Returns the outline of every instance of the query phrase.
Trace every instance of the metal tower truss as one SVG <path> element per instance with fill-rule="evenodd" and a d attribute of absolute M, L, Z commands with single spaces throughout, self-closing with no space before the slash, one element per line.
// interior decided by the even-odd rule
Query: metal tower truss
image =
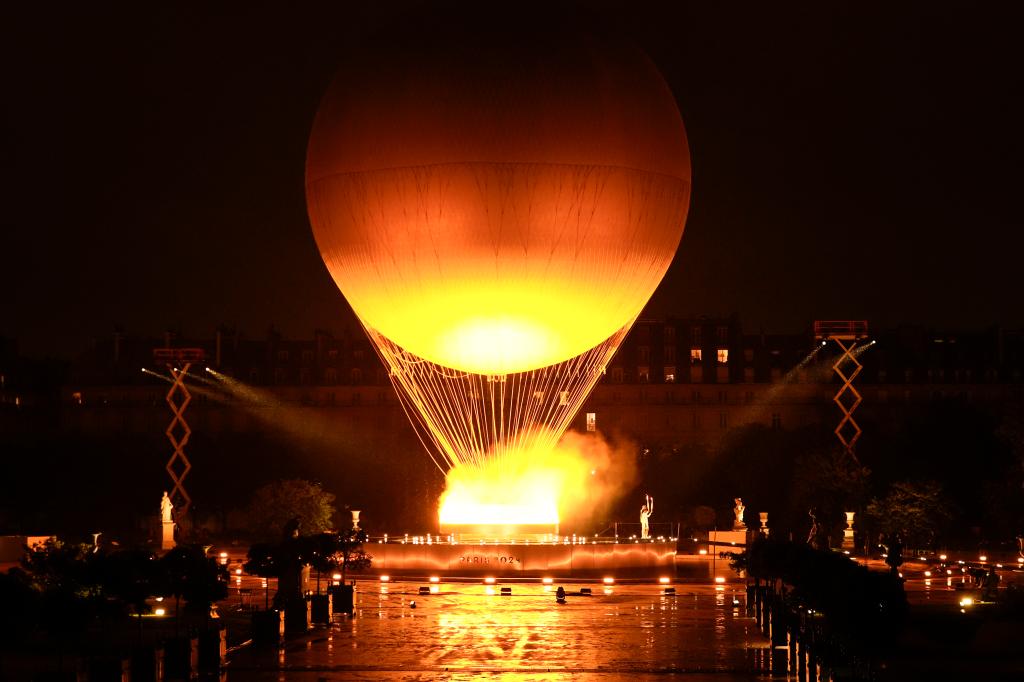
<path fill-rule="evenodd" d="M 832 400 L 841 410 L 842 416 L 834 432 L 847 454 L 856 462 L 855 446 L 863 432 L 854 418 L 854 413 L 862 402 L 862 397 L 854 385 L 854 381 L 864 368 L 856 357 L 862 349 L 857 343 L 868 336 L 867 322 L 858 320 L 829 321 L 816 321 L 814 325 L 815 338 L 824 344 L 830 341 L 834 342 L 842 352 L 833 365 L 833 370 L 842 382 Z"/>
<path fill-rule="evenodd" d="M 180 526 L 187 515 L 192 501 L 185 486 L 185 479 L 193 466 L 185 453 L 185 449 L 192 432 L 185 418 L 184 414 L 191 400 L 191 395 L 185 383 L 185 379 L 193 363 L 202 361 L 205 356 L 203 349 L 179 349 L 164 348 L 154 350 L 154 358 L 158 361 L 164 361 L 173 380 L 165 398 L 173 416 L 164 434 L 174 449 L 165 467 L 174 485 L 169 495 L 173 504 L 175 519 Z"/>
<path fill-rule="evenodd" d="M 843 415 L 834 432 L 848 454 L 854 457 L 854 448 L 862 433 L 861 429 L 854 418 L 853 414 L 862 401 L 862 397 L 853 384 L 854 380 L 864 368 L 856 358 L 853 352 L 857 345 L 856 341 L 847 345 L 837 338 L 832 338 L 843 352 L 833 365 L 833 369 L 841 380 L 842 384 L 835 395 L 833 400 L 839 407 Z M 853 433 L 848 437 L 843 433 L 848 424 Z M 845 366 L 848 372 L 843 372 Z"/>

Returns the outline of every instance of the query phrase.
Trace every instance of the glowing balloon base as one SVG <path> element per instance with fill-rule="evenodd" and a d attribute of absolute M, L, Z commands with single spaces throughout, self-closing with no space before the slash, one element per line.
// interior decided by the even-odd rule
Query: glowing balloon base
<path fill-rule="evenodd" d="M 448 475 L 448 487 L 441 500 L 439 513 L 440 527 L 442 535 L 454 535 L 456 541 L 480 539 L 509 538 L 549 540 L 558 534 L 559 517 L 557 503 L 561 478 L 546 468 L 528 468 L 524 470 L 493 464 L 489 466 L 463 466 L 452 469 Z M 527 465 L 526 458 L 518 458 L 521 465 Z"/>

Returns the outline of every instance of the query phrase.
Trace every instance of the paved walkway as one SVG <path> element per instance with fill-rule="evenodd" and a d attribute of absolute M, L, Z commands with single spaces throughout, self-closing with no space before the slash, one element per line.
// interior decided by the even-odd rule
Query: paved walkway
<path fill-rule="evenodd" d="M 567 605 L 556 605 L 553 588 L 535 584 L 512 584 L 512 596 L 500 596 L 499 587 L 467 583 L 438 585 L 435 594 L 419 595 L 419 583 L 359 583 L 356 617 L 316 631 L 309 637 L 290 642 L 281 652 L 242 648 L 231 657 L 228 682 L 291 680 L 567 680 L 656 679 L 683 673 L 690 682 L 764 679 L 769 676 L 767 643 L 752 619 L 744 615 L 744 586 L 677 586 L 678 596 L 664 596 L 659 585 L 591 585 L 593 597 L 572 596 L 581 584 L 564 585 L 570 594 Z"/>

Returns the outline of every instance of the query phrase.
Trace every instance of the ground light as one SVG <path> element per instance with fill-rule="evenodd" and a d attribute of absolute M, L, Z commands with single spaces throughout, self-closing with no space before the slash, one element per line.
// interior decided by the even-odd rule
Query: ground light
<path fill-rule="evenodd" d="M 549 577 L 546 577 L 542 578 L 542 583 L 546 585 L 550 585 L 553 584 L 553 579 Z"/>
<path fill-rule="evenodd" d="M 714 580 L 716 584 L 722 584 L 726 582 L 726 581 L 725 577 L 721 576 L 716 576 Z"/>
<path fill-rule="evenodd" d="M 496 580 L 494 577 L 489 576 L 484 578 L 484 583 L 490 585 L 491 585 L 495 584 Z"/>
<path fill-rule="evenodd" d="M 382 582 L 389 582 L 390 580 L 390 576 L 386 575 L 381 575 L 379 579 L 381 583 Z"/>
<path fill-rule="evenodd" d="M 663 584 L 667 584 L 671 582 L 669 577 L 664 577 L 664 576 L 659 578 L 659 583 Z"/>
<path fill-rule="evenodd" d="M 607 585 L 610 585 L 614 584 L 615 580 L 613 577 L 604 577 L 602 582 Z"/>
<path fill-rule="evenodd" d="M 439 583 L 439 577 L 437 576 L 430 576 L 429 578 L 429 582 L 434 583 Z"/>

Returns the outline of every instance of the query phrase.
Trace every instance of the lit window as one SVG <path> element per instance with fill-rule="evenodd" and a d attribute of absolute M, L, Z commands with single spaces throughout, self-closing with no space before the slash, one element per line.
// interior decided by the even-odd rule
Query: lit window
<path fill-rule="evenodd" d="M 729 353 L 728 349 L 717 349 L 717 362 L 720 364 L 727 364 L 728 362 Z"/>
<path fill-rule="evenodd" d="M 676 380 L 675 374 L 677 369 L 673 366 L 665 366 L 664 371 L 664 381 L 667 383 L 674 383 Z"/>
<path fill-rule="evenodd" d="M 693 364 L 701 363 L 702 359 L 702 353 L 701 349 L 691 349 L 690 357 Z"/>
<path fill-rule="evenodd" d="M 586 430 L 589 432 L 596 432 L 596 413 L 586 413 Z"/>

